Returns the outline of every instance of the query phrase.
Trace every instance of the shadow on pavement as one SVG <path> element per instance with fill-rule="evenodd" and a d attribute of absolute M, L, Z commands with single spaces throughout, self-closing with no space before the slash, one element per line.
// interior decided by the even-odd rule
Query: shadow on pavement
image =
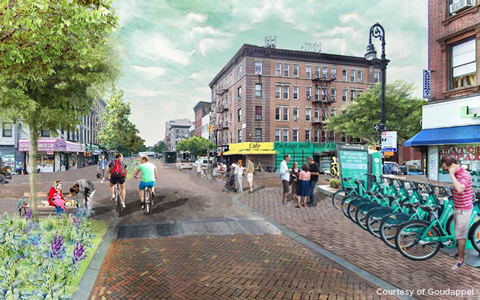
<path fill-rule="evenodd" d="M 152 210 L 152 214 L 154 214 L 161 213 L 170 209 L 171 209 L 185 205 L 189 200 L 189 198 L 181 198 L 174 201 L 166 203 L 162 203 L 155 205 L 156 207 Z M 163 199 L 167 196 L 160 196 L 158 197 Z"/>

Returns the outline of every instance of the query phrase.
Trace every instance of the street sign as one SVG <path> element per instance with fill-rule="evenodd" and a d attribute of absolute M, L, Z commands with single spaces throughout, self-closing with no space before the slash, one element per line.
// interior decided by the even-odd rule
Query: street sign
<path fill-rule="evenodd" d="M 423 70 L 423 98 L 428 99 L 432 98 L 431 91 L 431 71 L 429 70 Z"/>
<path fill-rule="evenodd" d="M 381 148 L 382 152 L 396 152 L 397 150 L 397 132 L 395 131 L 382 131 L 382 139 Z"/>
<path fill-rule="evenodd" d="M 379 131 L 381 128 L 380 129 L 380 124 L 375 124 L 374 123 L 373 128 L 375 131 Z"/>

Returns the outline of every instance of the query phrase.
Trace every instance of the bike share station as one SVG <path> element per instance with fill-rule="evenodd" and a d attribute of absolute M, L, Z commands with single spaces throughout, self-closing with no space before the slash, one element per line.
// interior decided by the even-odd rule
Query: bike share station
<path fill-rule="evenodd" d="M 372 184 L 371 177 L 365 174 L 372 174 L 378 177 L 382 176 L 382 157 L 380 152 L 369 150 L 367 146 L 359 145 L 351 145 L 337 144 L 337 155 L 340 171 L 340 178 L 343 189 L 348 188 L 357 188 L 357 185 L 353 182 L 355 179 L 364 181 L 363 186 L 365 190 L 369 190 Z M 466 244 L 465 257 L 464 262 L 471 267 L 480 267 L 480 253 L 476 251 L 467 236 Z M 440 248 L 441 251 L 449 255 L 452 254 L 457 253 L 457 247 L 451 247 L 445 246 Z M 353 179 L 349 181 L 344 181 L 344 178 L 348 178 L 350 177 Z M 475 221 L 479 220 L 480 216 L 475 216 Z M 480 239 L 477 232 L 476 240 Z M 452 257 L 452 264 L 455 259 L 456 258 Z M 476 213 L 474 209 L 472 215 Z M 425 245 L 425 247 L 430 247 L 429 245 Z M 453 202 L 449 201 L 452 206 Z"/>

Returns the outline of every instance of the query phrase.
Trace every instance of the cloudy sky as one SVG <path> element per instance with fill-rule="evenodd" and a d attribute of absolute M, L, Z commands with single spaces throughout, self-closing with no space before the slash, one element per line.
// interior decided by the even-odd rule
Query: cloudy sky
<path fill-rule="evenodd" d="M 417 85 L 415 96 L 422 97 L 422 70 L 427 68 L 427 0 L 407 0 L 398 1 L 386 0 L 254 0 L 116 0 L 114 6 L 120 19 L 121 28 L 117 32 L 124 41 L 127 55 L 123 68 L 124 74 L 117 86 L 125 92 L 124 99 L 132 105 L 131 121 L 136 124 L 148 147 L 165 138 L 165 121 L 180 118 L 194 119 L 193 106 L 199 101 L 210 101 L 210 90 L 208 84 L 244 43 L 263 46 L 265 36 L 277 36 L 277 49 L 300 50 L 305 43 L 321 43 L 322 53 L 363 56 L 368 42 L 369 28 L 378 21 L 386 30 L 386 56 L 391 61 L 387 69 L 387 83 L 399 78 Z M 377 38 L 375 42 L 378 51 L 380 44 Z"/>

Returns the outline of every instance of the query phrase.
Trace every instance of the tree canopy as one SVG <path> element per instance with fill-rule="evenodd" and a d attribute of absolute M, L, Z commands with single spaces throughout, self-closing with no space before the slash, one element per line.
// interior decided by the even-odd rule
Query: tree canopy
<path fill-rule="evenodd" d="M 379 132 L 373 130 L 373 126 L 379 123 L 381 111 L 381 85 L 377 84 L 375 87 L 369 90 L 352 103 L 344 107 L 342 111 L 327 120 L 326 131 L 341 133 L 356 138 L 361 138 L 370 145 L 377 145 L 379 141 Z M 385 88 L 385 107 L 386 123 L 388 131 L 397 131 L 398 142 L 403 142 L 417 133 L 421 130 L 421 125 L 422 107 L 426 102 L 425 100 L 412 97 L 413 85 L 398 80 L 390 84 L 387 84 Z"/>
<path fill-rule="evenodd" d="M 158 143 L 158 145 L 154 146 L 152 150 L 154 152 L 161 153 L 169 150 L 168 149 L 168 148 L 165 142 L 161 141 L 163 142 Z"/>
<path fill-rule="evenodd" d="M 177 143 L 176 150 L 179 151 L 187 151 L 189 152 L 195 157 L 202 154 L 207 154 L 208 150 L 213 150 L 216 146 L 205 138 L 194 136 L 181 141 Z"/>

